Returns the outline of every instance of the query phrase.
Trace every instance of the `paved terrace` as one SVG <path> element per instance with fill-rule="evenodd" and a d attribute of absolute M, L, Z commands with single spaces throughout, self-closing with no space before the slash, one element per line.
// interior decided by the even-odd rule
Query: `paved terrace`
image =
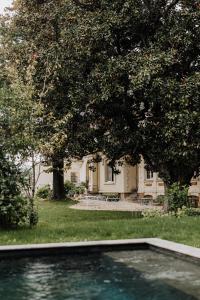
<path fill-rule="evenodd" d="M 78 203 L 70 207 L 70 208 L 82 210 L 92 210 L 111 211 L 142 211 L 148 209 L 157 209 L 161 210 L 162 208 L 161 206 L 147 205 L 142 205 L 139 203 L 135 202 L 117 201 L 119 202 L 109 201 L 98 200 L 86 199 L 81 199 Z"/>

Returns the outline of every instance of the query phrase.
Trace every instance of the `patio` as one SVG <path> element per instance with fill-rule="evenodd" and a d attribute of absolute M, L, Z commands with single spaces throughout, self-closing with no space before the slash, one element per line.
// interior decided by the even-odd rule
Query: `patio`
<path fill-rule="evenodd" d="M 91 210 L 110 211 L 142 211 L 148 209 L 156 209 L 161 210 L 163 206 L 156 206 L 150 203 L 146 205 L 141 202 L 137 202 L 117 201 L 105 201 L 97 199 L 87 198 L 81 198 L 77 204 L 71 206 L 69 207 L 73 209 L 86 210 Z"/>

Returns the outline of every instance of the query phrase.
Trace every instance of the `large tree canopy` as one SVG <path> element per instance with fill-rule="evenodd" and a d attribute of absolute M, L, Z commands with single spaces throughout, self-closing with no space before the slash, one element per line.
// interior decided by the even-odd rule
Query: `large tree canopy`
<path fill-rule="evenodd" d="M 64 198 L 64 166 L 63 159 L 69 156 L 69 151 L 67 151 L 67 140 L 68 142 L 67 130 L 62 128 L 67 126 L 73 112 L 72 100 L 69 96 L 70 90 L 76 82 L 80 73 L 78 73 L 79 68 L 77 63 L 73 58 L 70 47 L 70 40 L 73 35 L 73 27 L 70 23 L 70 14 L 71 4 L 64 1 L 28 1 L 18 0 L 14 2 L 13 10 L 14 14 L 2 17 L 2 41 L 4 48 L 5 55 L 8 65 L 13 67 L 24 85 L 31 86 L 33 91 L 31 97 L 33 102 L 39 103 L 42 107 L 42 112 L 37 121 L 37 133 L 43 143 L 40 143 L 40 150 L 48 159 L 52 161 L 53 169 L 53 184 L 54 198 Z"/>
<path fill-rule="evenodd" d="M 139 162 L 142 155 L 153 170 L 158 171 L 167 184 L 178 181 L 182 184 L 188 184 L 194 172 L 199 170 L 200 152 L 199 148 L 200 134 L 200 85 L 199 81 L 200 73 L 199 59 L 200 37 L 200 0 L 130 0 L 122 1 L 98 0 L 94 1 L 72 0 L 55 1 L 51 0 L 15 0 L 14 5 L 14 14 L 3 21 L 4 47 L 8 54 L 8 60 L 17 71 L 23 83 L 34 87 L 33 101 L 42 103 L 44 110 L 40 121 L 41 135 L 44 139 L 43 151 L 54 161 L 54 171 L 63 169 L 63 157 L 79 157 L 91 153 L 104 152 L 113 164 L 116 160 L 124 159 L 133 164 Z M 61 183 L 58 179 L 57 186 Z"/>
<path fill-rule="evenodd" d="M 143 1 L 98 1 L 98 7 L 90 6 L 82 2 L 76 1 L 82 9 L 82 16 L 79 21 L 76 38 L 80 56 L 84 54 L 87 65 L 85 76 L 80 87 L 80 92 L 72 97 L 79 97 L 83 94 L 82 103 L 86 102 L 85 110 L 79 116 L 79 125 L 76 135 L 80 132 L 80 126 L 84 126 L 85 137 L 82 133 L 78 135 L 83 142 L 87 140 L 87 127 L 90 123 L 89 134 L 94 137 L 93 142 L 94 149 L 99 148 L 113 161 L 124 157 L 131 163 L 139 162 L 141 154 L 154 171 L 158 171 L 167 185 L 177 181 L 183 184 L 188 184 L 195 171 L 198 172 L 200 159 L 200 80 L 200 5 L 199 1 L 169 1 L 165 0 Z"/>

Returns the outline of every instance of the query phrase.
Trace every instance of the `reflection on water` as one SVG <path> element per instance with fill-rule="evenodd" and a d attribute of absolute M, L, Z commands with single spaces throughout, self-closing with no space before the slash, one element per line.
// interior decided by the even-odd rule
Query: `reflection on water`
<path fill-rule="evenodd" d="M 145 250 L 140 250 L 136 251 L 130 251 L 110 252 L 99 254 L 65 256 L 4 260 L 0 262 L 0 299 L 5 300 L 37 300 L 41 299 L 52 300 L 63 300 L 67 299 L 76 300 L 88 300 L 92 299 L 97 300 L 161 300 L 195 300 L 200 299 L 200 267 L 191 263 L 186 262 L 171 257 Z"/>

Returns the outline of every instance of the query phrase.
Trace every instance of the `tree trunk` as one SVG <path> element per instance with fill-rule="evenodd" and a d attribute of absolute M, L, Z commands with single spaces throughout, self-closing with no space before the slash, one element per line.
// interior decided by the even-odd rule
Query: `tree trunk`
<path fill-rule="evenodd" d="M 52 160 L 53 172 L 53 192 L 52 199 L 55 200 L 61 200 L 65 198 L 64 187 L 64 159 L 62 158 L 55 158 Z"/>
<path fill-rule="evenodd" d="M 32 197 L 33 199 L 35 195 L 36 181 L 36 175 L 35 164 L 34 155 L 33 152 L 31 157 L 32 159 Z"/>

